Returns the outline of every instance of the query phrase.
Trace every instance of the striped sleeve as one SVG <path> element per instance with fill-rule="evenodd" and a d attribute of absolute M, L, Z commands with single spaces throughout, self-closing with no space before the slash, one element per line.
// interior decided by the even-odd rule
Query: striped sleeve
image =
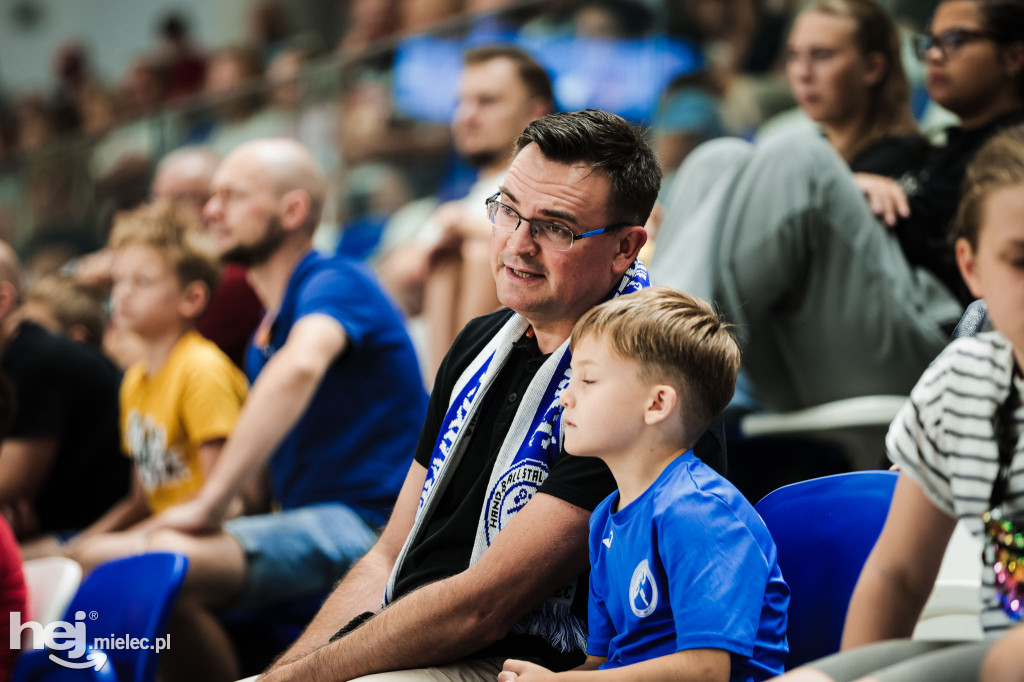
<path fill-rule="evenodd" d="M 937 368 L 933 365 L 922 377 L 890 426 L 886 439 L 886 448 L 890 460 L 919 484 L 927 496 L 937 507 L 951 516 L 955 516 L 954 504 L 947 459 L 941 448 L 941 434 L 942 376 L 933 376 L 932 371 Z"/>

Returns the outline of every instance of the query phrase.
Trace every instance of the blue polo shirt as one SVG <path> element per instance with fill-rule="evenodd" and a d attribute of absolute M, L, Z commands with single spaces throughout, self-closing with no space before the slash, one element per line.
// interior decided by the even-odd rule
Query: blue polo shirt
<path fill-rule="evenodd" d="M 248 350 L 246 368 L 250 381 L 254 383 L 267 362 L 285 342 L 294 324 L 305 315 L 324 314 L 340 322 L 348 338 L 348 348 L 330 365 L 308 408 L 272 456 L 269 464 L 272 494 L 284 510 L 325 502 L 340 502 L 348 505 L 372 524 L 385 524 L 408 469 L 425 416 L 427 399 L 417 359 L 399 312 L 364 266 L 344 258 L 329 258 L 312 251 L 301 260 L 292 275 L 267 339 L 254 338 Z"/>
<path fill-rule="evenodd" d="M 692 449 L 676 458 L 641 496 L 621 510 L 617 510 L 619 494 L 615 492 L 596 508 L 590 519 L 590 551 L 591 565 L 587 654 L 608 658 L 602 669 L 620 667 L 690 649 L 711 648 L 730 652 L 732 682 L 767 679 L 781 674 L 788 649 L 786 631 L 789 590 L 777 565 L 775 544 L 757 512 L 732 485 L 693 455 Z"/>

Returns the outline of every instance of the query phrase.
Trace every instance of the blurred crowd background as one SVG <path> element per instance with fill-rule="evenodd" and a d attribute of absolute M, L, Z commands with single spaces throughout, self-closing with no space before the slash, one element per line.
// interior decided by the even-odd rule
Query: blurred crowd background
<path fill-rule="evenodd" d="M 168 152 L 186 145 L 205 145 L 222 155 L 245 140 L 278 135 L 293 136 L 310 147 L 331 176 L 330 197 L 316 242 L 319 249 L 372 260 L 379 250 L 382 230 L 391 213 L 417 199 L 431 197 L 421 216 L 446 199 L 464 196 L 476 172 L 452 150 L 449 130 L 465 48 L 499 41 L 522 46 L 552 74 L 558 109 L 603 108 L 649 128 L 669 175 L 699 142 L 721 135 L 758 136 L 782 126 L 805 124 L 784 78 L 785 39 L 799 0 L 571 0 L 511 2 L 500 0 L 239 0 L 207 13 L 205 26 L 195 12 L 169 1 L 146 11 L 152 16 L 148 47 L 112 70 L 99 68 L 97 55 L 122 32 L 106 4 L 93 18 L 80 6 L 82 25 L 66 35 L 52 26 L 63 9 L 33 0 L 4 5 L 6 30 L 22 40 L 58 41 L 47 71 L 34 62 L 29 72 L 0 48 L 0 238 L 16 245 L 31 278 L 60 270 L 68 261 L 105 245 L 113 215 L 147 200 L 154 167 Z M 935 4 L 924 0 L 890 0 L 887 7 L 907 34 L 907 65 L 914 88 L 914 110 L 928 132 L 947 120 L 928 103 L 921 65 L 910 57 L 909 35 L 924 28 Z M 135 11 L 125 23 L 142 21 Z"/>

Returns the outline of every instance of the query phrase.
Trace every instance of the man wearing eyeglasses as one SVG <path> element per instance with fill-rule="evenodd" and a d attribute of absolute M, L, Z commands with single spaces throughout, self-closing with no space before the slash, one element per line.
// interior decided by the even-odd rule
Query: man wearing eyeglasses
<path fill-rule="evenodd" d="M 498 295 L 506 309 L 474 320 L 461 332 L 441 366 L 415 456 L 391 518 L 378 543 L 339 585 L 304 634 L 263 679 L 349 679 L 374 673 L 373 680 L 494 680 L 505 657 L 525 657 L 562 671 L 582 661 L 586 629 L 587 521 L 592 508 L 615 487 L 606 469 L 595 460 L 576 458 L 561 450 L 559 394 L 568 382 L 568 336 L 581 314 L 604 300 L 647 286 L 646 270 L 635 258 L 646 240 L 645 224 L 657 195 L 661 175 L 656 158 L 640 132 L 617 116 L 591 110 L 548 116 L 531 123 L 516 142 L 514 159 L 499 193 L 485 202 L 491 223 L 490 258 Z M 696 445 L 697 454 L 720 469 L 724 457 L 720 421 Z"/>

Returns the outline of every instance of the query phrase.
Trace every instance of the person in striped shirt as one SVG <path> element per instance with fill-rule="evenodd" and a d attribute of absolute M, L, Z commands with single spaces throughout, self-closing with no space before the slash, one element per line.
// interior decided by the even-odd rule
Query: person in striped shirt
<path fill-rule="evenodd" d="M 1004 609 L 996 588 L 996 561 L 980 560 L 980 620 L 986 641 L 957 645 L 891 640 L 910 637 L 931 590 L 954 527 L 960 520 L 974 536 L 985 540 L 982 516 L 993 504 L 1001 450 L 1010 463 L 1004 493 L 999 497 L 1005 518 L 1024 519 L 1024 459 L 1011 454 L 1021 452 L 1024 420 L 1024 381 L 1019 368 L 1024 365 L 1024 125 L 1018 125 L 988 141 L 969 167 L 954 234 L 958 267 L 973 295 L 986 301 L 994 330 L 954 341 L 929 365 L 891 426 L 885 443 L 890 457 L 901 471 L 885 527 L 861 574 L 850 604 L 842 642 L 844 653 L 810 664 L 811 671 L 800 670 L 800 680 L 853 680 L 871 672 L 872 680 L 974 680 L 993 640 L 1013 627 L 1024 608 L 1011 615 L 1012 599 Z M 1007 645 L 998 647 L 984 667 L 991 680 L 1021 679 L 1024 661 L 1020 653 L 1024 630 L 1015 630 Z"/>

